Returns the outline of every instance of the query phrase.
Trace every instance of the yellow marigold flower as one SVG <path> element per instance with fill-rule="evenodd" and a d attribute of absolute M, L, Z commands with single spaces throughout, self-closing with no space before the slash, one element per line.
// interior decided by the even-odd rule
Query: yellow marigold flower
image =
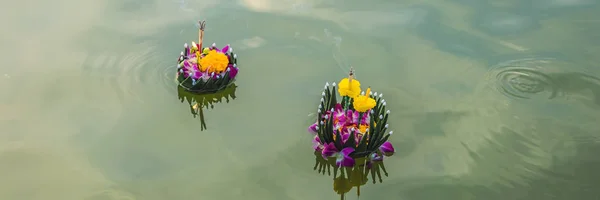
<path fill-rule="evenodd" d="M 219 73 L 225 71 L 229 63 L 228 57 L 224 54 L 215 50 L 211 50 L 207 55 L 199 60 L 200 68 L 201 71 L 206 71 L 210 73 L 212 72 Z"/>
<path fill-rule="evenodd" d="M 346 96 L 354 98 L 355 97 L 359 95 L 361 90 L 359 81 L 355 79 L 343 78 L 338 84 L 338 92 L 339 92 L 341 96 Z"/>
<path fill-rule="evenodd" d="M 371 88 L 368 88 L 364 95 L 359 95 L 359 96 L 354 98 L 353 105 L 354 109 L 359 112 L 365 112 L 370 109 L 374 108 L 376 105 L 376 101 L 372 98 L 369 97 L 370 89 Z"/>

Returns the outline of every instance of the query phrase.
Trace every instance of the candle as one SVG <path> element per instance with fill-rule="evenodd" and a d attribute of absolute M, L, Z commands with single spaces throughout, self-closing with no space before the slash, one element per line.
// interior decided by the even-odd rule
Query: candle
<path fill-rule="evenodd" d="M 187 43 L 185 43 L 184 46 L 184 55 L 187 57 L 189 53 L 189 48 Z"/>

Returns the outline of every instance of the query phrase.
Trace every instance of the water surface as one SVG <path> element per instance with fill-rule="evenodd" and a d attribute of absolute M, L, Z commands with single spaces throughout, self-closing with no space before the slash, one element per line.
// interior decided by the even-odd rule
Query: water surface
<path fill-rule="evenodd" d="M 339 81 L 353 65 L 360 81 L 383 93 L 393 114 L 390 119 L 397 155 L 385 161 L 389 175 L 382 183 L 361 187 L 361 198 L 421 200 L 442 199 L 521 199 L 526 200 L 599 199 L 600 159 L 595 152 L 600 151 L 600 74 L 599 61 L 600 7 L 596 0 L 537 0 L 509 1 L 480 0 L 374 1 L 306 0 L 187 0 L 119 1 L 59 0 L 46 2 L 16 1 L 0 9 L 0 18 L 3 23 L 0 57 L 0 200 L 23 200 L 238 199 L 339 199 L 332 189 L 331 178 L 313 172 L 314 157 L 306 128 L 313 119 L 321 89 L 325 82 Z M 197 37 L 197 19 L 207 19 L 206 40 L 222 45 L 230 43 L 239 54 L 241 70 L 234 99 L 203 110 L 208 130 L 200 131 L 201 122 L 190 113 L 189 105 L 179 101 L 174 76 L 174 62 L 183 44 Z"/>

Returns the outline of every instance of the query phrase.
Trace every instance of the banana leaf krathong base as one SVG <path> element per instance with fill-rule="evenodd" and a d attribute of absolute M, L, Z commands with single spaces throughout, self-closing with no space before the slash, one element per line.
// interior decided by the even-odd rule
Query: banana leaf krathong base
<path fill-rule="evenodd" d="M 207 129 L 203 109 L 207 108 L 213 109 L 215 103 L 220 103 L 224 98 L 227 104 L 231 100 L 236 98 L 235 94 L 237 86 L 233 83 L 225 88 L 217 92 L 213 93 L 199 94 L 190 92 L 186 89 L 182 87 L 178 87 L 178 96 L 181 102 L 187 102 L 190 107 L 190 111 L 194 118 L 198 115 L 201 122 L 201 131 Z"/>
<path fill-rule="evenodd" d="M 205 22 L 200 20 L 199 25 L 199 30 L 198 43 L 192 42 L 191 46 L 186 43 L 183 50 L 178 58 L 177 67 L 177 75 L 176 79 L 180 86 L 188 91 L 198 93 L 213 93 L 224 89 L 233 83 L 239 70 L 237 66 L 237 55 L 233 53 L 233 49 L 228 45 L 220 49 L 213 43 L 211 47 L 203 47 L 203 41 Z"/>
<path fill-rule="evenodd" d="M 340 195 L 341 199 L 345 199 L 346 193 L 350 192 L 352 188 L 356 188 L 356 192 L 357 196 L 360 196 L 360 192 L 361 186 L 366 185 L 370 176 L 373 184 L 377 183 L 377 179 L 381 184 L 383 181 L 382 174 L 386 177 L 389 175 L 382 160 L 370 160 L 366 158 L 361 158 L 356 160 L 356 165 L 353 167 L 338 167 L 334 158 L 325 159 L 318 150 L 314 152 L 316 159 L 314 169 L 320 174 L 331 176 L 333 171 L 333 190 Z"/>

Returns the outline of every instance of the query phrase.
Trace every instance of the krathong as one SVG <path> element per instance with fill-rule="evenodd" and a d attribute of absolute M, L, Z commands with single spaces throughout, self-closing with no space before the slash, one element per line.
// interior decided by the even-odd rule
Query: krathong
<path fill-rule="evenodd" d="M 342 178 L 337 182 L 347 179 L 351 174 L 368 169 L 375 170 L 371 173 L 373 177 L 376 171 L 383 166 L 383 158 L 392 156 L 395 151 L 388 138 L 392 135 L 392 131 L 387 132 L 389 126 L 387 122 L 390 112 L 386 107 L 386 103 L 382 94 L 374 93 L 368 87 L 366 91 L 361 91 L 361 83 L 353 77 L 355 72 L 351 69 L 348 77 L 343 79 L 337 83 L 326 83 L 317 112 L 317 121 L 307 129 L 313 134 L 313 146 L 315 153 L 323 159 L 322 163 L 327 163 L 328 168 L 333 167 L 335 172 L 341 168 L 341 177 L 347 174 L 346 178 Z M 362 179 L 358 183 L 351 187 L 363 185 L 367 181 Z M 354 178 L 366 176 L 366 172 L 360 176 L 354 175 Z M 336 91 L 341 95 L 339 103 Z M 335 190 L 341 194 L 346 193 Z M 337 173 L 333 174 L 337 179 Z"/>
<path fill-rule="evenodd" d="M 177 80 L 180 86 L 189 91 L 199 93 L 209 93 L 216 92 L 225 88 L 234 82 L 239 69 L 237 66 L 237 55 L 233 53 L 233 49 L 228 44 L 219 50 L 214 42 L 211 47 L 203 47 L 203 41 L 205 25 L 205 21 L 199 21 L 199 25 L 198 44 L 192 41 L 191 45 L 184 44 L 184 49 L 178 59 L 177 72 Z"/>
<path fill-rule="evenodd" d="M 237 86 L 234 83 L 217 92 L 204 94 L 193 93 L 182 87 L 178 87 L 178 96 L 180 101 L 182 102 L 186 101 L 190 107 L 190 111 L 194 118 L 198 115 L 201 122 L 201 131 L 207 129 L 206 125 L 203 108 L 209 109 L 207 108 L 214 109 L 214 104 L 222 102 L 224 98 L 228 104 L 230 100 L 237 98 L 235 94 Z"/>

